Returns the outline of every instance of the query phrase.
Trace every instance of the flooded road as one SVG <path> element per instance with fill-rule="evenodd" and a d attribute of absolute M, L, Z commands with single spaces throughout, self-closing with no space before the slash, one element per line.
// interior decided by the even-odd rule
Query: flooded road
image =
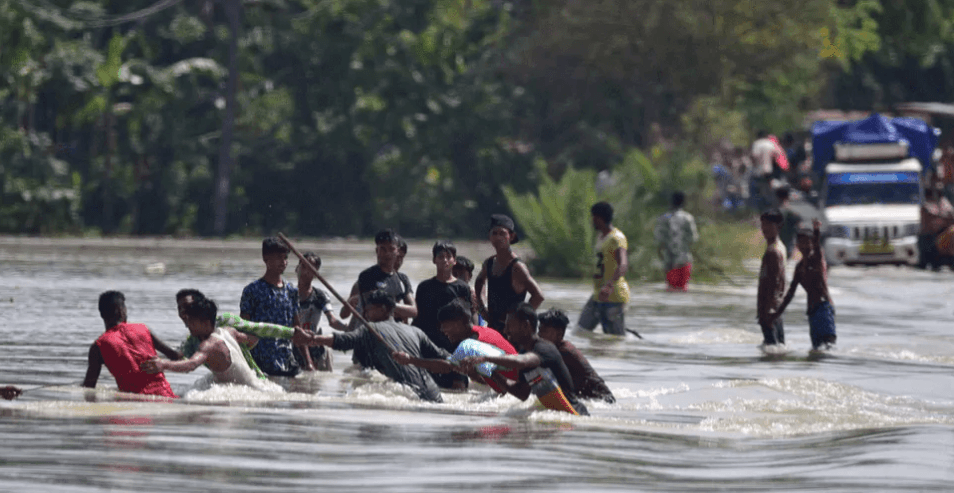
<path fill-rule="evenodd" d="M 831 268 L 829 281 L 837 312 L 839 347 L 830 354 L 811 357 L 803 291 L 797 295 L 785 317 L 788 355 L 766 358 L 756 346 L 762 341 L 755 319 L 756 276 L 736 278 L 719 285 L 692 285 L 689 293 L 672 294 L 655 284 L 633 286 L 626 322 L 646 339 L 569 335 L 618 397 L 616 405 L 587 401 L 592 417 L 575 417 L 541 410 L 511 397 L 493 399 L 484 391 L 445 394 L 445 404 L 423 403 L 377 374 L 346 372 L 351 355 L 335 353 L 335 371 L 276 380 L 287 392 L 266 393 L 227 386 L 195 391 L 175 404 L 116 396 L 114 379 L 104 370 L 96 392 L 81 389 L 89 344 L 104 330 L 95 305 L 99 293 L 112 288 L 125 292 L 130 321 L 144 323 L 174 347 L 188 335 L 176 314 L 174 293 L 184 287 L 198 288 L 217 301 L 221 310 L 237 312 L 242 288 L 263 273 L 259 241 L 103 240 L 0 238 L 0 385 L 14 384 L 28 390 L 19 400 L 0 402 L 0 481 L 3 491 L 223 491 L 234 492 L 342 490 L 375 492 L 466 491 L 948 491 L 954 476 L 954 272 L 933 273 L 893 267 Z M 302 240 L 295 246 L 321 253 L 322 273 L 339 292 L 347 292 L 360 271 L 375 262 L 371 242 Z M 566 309 L 574 322 L 590 291 L 586 283 L 540 279 L 548 306 Z M 415 284 L 433 275 L 429 242 L 413 242 L 403 270 Z M 190 374 L 166 373 L 174 389 L 182 395 L 209 373 L 204 368 Z M 492 252 L 486 243 L 460 244 L 460 252 L 478 263 Z M 286 275 L 293 281 L 294 259 Z"/>

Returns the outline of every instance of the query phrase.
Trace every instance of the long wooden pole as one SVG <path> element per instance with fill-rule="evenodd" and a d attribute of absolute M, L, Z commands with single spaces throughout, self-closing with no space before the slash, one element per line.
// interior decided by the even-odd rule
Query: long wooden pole
<path fill-rule="evenodd" d="M 369 331 L 373 334 L 386 346 L 394 353 L 398 350 L 388 341 L 347 301 L 322 277 L 312 263 L 310 262 L 298 251 L 287 237 L 281 233 L 278 233 L 278 237 L 289 247 L 290 251 L 296 255 L 303 264 L 307 266 L 315 277 L 349 310 L 354 317 L 367 327 Z"/>

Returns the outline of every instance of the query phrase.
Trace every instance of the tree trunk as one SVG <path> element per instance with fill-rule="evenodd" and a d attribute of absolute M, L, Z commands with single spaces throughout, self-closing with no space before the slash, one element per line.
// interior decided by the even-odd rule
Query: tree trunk
<path fill-rule="evenodd" d="M 213 226 L 214 234 L 220 236 L 225 234 L 228 222 L 228 205 L 230 189 L 230 178 L 232 166 L 232 158 L 231 151 L 233 136 L 235 113 L 235 94 L 238 80 L 237 49 L 240 24 L 240 5 L 239 0 L 223 0 L 225 13 L 229 24 L 230 33 L 229 56 L 228 62 L 229 72 L 226 88 L 226 105 L 222 128 L 222 138 L 219 159 L 218 173 L 215 190 L 214 203 L 214 221 Z"/>

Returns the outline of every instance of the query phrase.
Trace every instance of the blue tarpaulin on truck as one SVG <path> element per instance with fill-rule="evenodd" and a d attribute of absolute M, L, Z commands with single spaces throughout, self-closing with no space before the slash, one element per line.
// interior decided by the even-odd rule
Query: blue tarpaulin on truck
<path fill-rule="evenodd" d="M 813 170 L 820 175 L 824 175 L 825 166 L 834 159 L 834 144 L 839 143 L 869 144 L 878 143 L 891 143 L 904 141 L 908 142 L 910 155 L 919 159 L 925 169 L 933 168 L 932 155 L 938 143 L 939 131 L 919 119 L 902 117 L 889 118 L 876 113 L 862 120 L 850 121 L 823 121 L 815 122 L 812 128 L 812 140 Z"/>

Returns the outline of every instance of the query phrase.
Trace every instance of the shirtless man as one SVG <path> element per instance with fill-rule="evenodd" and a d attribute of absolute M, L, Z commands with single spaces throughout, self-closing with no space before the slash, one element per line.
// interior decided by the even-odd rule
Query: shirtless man
<path fill-rule="evenodd" d="M 260 389 L 263 383 L 245 360 L 240 349 L 239 343 L 252 348 L 258 341 L 257 337 L 242 333 L 230 327 L 216 327 L 217 307 L 213 300 L 203 297 L 194 300 L 184 307 L 185 321 L 190 333 L 201 342 L 194 354 L 188 360 L 170 361 L 155 357 L 142 363 L 140 367 L 142 371 L 152 374 L 168 371 L 187 373 L 192 371 L 204 364 L 212 371 L 213 381 L 217 383 L 230 383 L 244 385 Z"/>
<path fill-rule="evenodd" d="M 785 290 L 785 249 L 779 240 L 779 230 L 783 220 L 783 215 L 779 210 L 775 209 L 766 212 L 761 215 L 761 229 L 767 244 L 760 268 L 757 301 L 757 319 L 764 337 L 763 346 L 784 344 L 784 330 L 781 318 L 775 316 L 781 303 Z"/>
<path fill-rule="evenodd" d="M 824 346 L 828 349 L 836 340 L 834 311 L 826 280 L 826 267 L 820 243 L 820 222 L 816 217 L 813 221 L 813 231 L 799 230 L 796 244 L 803 257 L 796 266 L 794 275 L 789 290 L 772 319 L 779 318 L 792 299 L 799 284 L 805 289 L 807 296 L 807 314 L 809 319 L 810 333 L 813 349 L 818 349 Z"/>
<path fill-rule="evenodd" d="M 489 239 L 496 253 L 484 261 L 482 268 L 475 281 L 475 290 L 479 312 L 490 327 L 503 334 L 506 326 L 506 317 L 508 310 L 519 303 L 524 302 L 528 292 L 530 296 L 529 303 L 535 311 L 543 303 L 544 298 L 539 286 L 531 276 L 528 269 L 511 249 L 511 245 L 519 241 L 512 219 L 505 215 L 496 214 L 491 216 Z M 484 285 L 488 287 L 485 301 Z"/>

